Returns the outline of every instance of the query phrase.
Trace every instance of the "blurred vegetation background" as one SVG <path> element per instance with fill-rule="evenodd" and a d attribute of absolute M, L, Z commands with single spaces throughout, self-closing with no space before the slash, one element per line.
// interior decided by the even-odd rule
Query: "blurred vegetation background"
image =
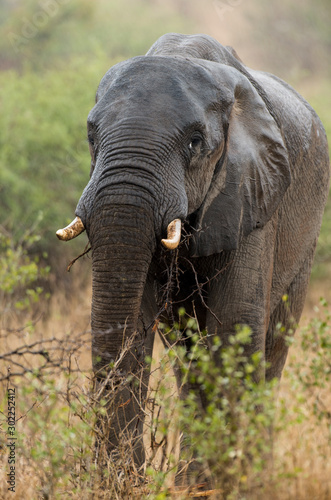
<path fill-rule="evenodd" d="M 42 217 L 38 230 L 42 237 L 37 244 L 37 251 L 46 253 L 55 272 L 59 256 L 69 252 L 55 238 L 55 230 L 71 221 L 77 202 L 89 176 L 89 156 L 86 138 L 86 117 L 94 102 L 95 91 L 101 78 L 108 68 L 120 60 L 144 53 L 157 38 L 167 32 L 208 33 L 224 44 L 233 46 L 247 65 L 274 73 L 286 80 L 302 93 L 318 112 L 331 138 L 331 68 L 330 64 L 331 42 L 331 5 L 329 0 L 301 0 L 300 5 L 294 0 L 272 0 L 266 3 L 261 0 L 207 0 L 203 3 L 192 0 L 101 0 L 94 2 L 86 0 L 0 0 L 0 22 L 2 35 L 0 41 L 0 129 L 0 227 L 17 242 L 30 226 Z M 326 269 L 331 268 L 331 202 L 326 212 L 313 275 L 320 278 L 327 276 Z M 82 249 L 82 242 L 73 242 L 69 253 Z"/>

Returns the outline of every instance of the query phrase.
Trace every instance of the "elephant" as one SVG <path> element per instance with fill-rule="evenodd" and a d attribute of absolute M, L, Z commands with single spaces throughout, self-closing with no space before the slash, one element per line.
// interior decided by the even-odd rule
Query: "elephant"
<path fill-rule="evenodd" d="M 74 222 L 57 232 L 58 239 L 69 240 L 86 230 L 92 250 L 92 309 L 91 314 L 93 370 L 99 383 L 111 376 L 121 385 L 114 395 L 118 416 L 112 421 L 107 437 L 109 453 L 116 453 L 124 436 L 129 436 L 133 443 L 135 467 L 143 467 L 145 460 L 143 437 L 144 408 L 150 372 L 146 357 L 152 355 L 156 321 L 161 317 L 171 325 L 178 320 L 178 308 L 184 307 L 188 315 L 195 314 L 201 330 L 208 332 L 208 338 L 217 335 L 225 344 L 237 325 L 248 325 L 252 332 L 252 341 L 246 348 L 248 355 L 260 351 L 267 364 L 257 375 L 261 381 L 280 378 L 288 352 L 287 331 L 296 327 L 302 313 L 316 245 L 329 189 L 329 161 L 326 135 L 318 115 L 295 90 L 276 76 L 248 68 L 231 47 L 224 46 L 210 36 L 169 33 L 159 38 L 145 55 L 120 62 L 110 68 L 99 84 L 94 105 L 87 118 L 87 132 L 91 158 L 90 177 L 76 208 Z M 128 349 L 122 358 L 123 345 L 131 339 Z M 179 270 L 175 275 L 171 270 L 175 264 Z M 275 328 L 281 322 L 283 329 Z"/>

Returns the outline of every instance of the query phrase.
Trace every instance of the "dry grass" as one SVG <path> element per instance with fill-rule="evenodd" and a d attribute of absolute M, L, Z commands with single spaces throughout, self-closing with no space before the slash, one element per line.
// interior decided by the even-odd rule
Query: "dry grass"
<path fill-rule="evenodd" d="M 20 418 L 17 427 L 22 440 L 16 450 L 16 492 L 8 491 L 6 482 L 8 469 L 6 446 L 2 447 L 0 459 L 0 499 L 74 498 L 158 498 L 153 488 L 137 487 L 132 483 L 125 494 L 114 492 L 109 496 L 104 477 L 100 477 L 93 467 L 93 445 L 85 445 L 84 452 L 79 459 L 74 454 L 73 449 L 68 446 L 66 464 L 61 466 L 61 471 L 71 472 L 71 480 L 61 483 L 61 477 L 52 482 L 49 475 L 55 473 L 56 464 L 50 468 L 48 456 L 31 456 L 35 439 L 40 439 L 41 434 L 34 426 L 38 414 L 41 422 L 47 420 L 47 432 L 54 421 L 54 413 L 47 398 L 43 399 L 49 389 L 45 385 L 46 375 L 37 382 L 25 377 L 11 381 L 11 386 L 15 385 L 17 389 L 17 399 L 16 418 Z M 324 422 L 318 422 L 310 406 L 311 396 L 307 393 L 306 400 L 298 401 L 292 367 L 303 355 L 298 347 L 293 347 L 279 390 L 279 400 L 286 400 L 286 415 L 280 416 L 287 419 L 287 425 L 275 433 L 274 450 L 274 468 L 264 473 L 265 497 L 271 500 L 287 499 L 306 500 L 314 499 L 325 500 L 331 498 L 331 464 L 330 431 Z M 62 342 L 67 338 L 60 364 L 68 368 L 68 353 L 72 346 L 71 342 L 80 343 L 79 348 L 70 357 L 72 376 L 69 383 L 60 366 L 53 368 L 58 397 L 56 403 L 62 413 L 68 405 L 68 398 L 74 400 L 78 393 L 85 393 L 88 400 L 91 368 L 89 337 L 90 305 L 90 287 L 78 284 L 69 298 L 63 299 L 63 289 L 52 297 L 48 317 L 40 320 L 32 327 L 10 333 L 2 331 L 1 354 L 22 346 L 52 338 Z M 145 443 L 148 457 L 154 469 L 171 467 L 167 459 L 170 453 L 178 458 L 178 432 L 169 432 L 165 442 L 159 443 L 161 436 L 151 430 L 151 422 L 147 417 L 145 428 Z M 330 288 L 321 289 L 319 284 L 312 285 L 303 316 L 303 324 L 314 314 L 314 307 L 320 294 L 330 299 Z M 162 358 L 162 344 L 158 339 L 155 346 L 155 363 L 152 370 L 151 388 L 157 388 L 160 378 L 157 362 Z M 20 364 L 34 368 L 44 356 L 27 353 L 19 359 Z M 79 426 L 82 419 L 82 406 L 76 413 L 71 409 L 66 415 L 68 427 Z M 167 382 L 171 399 L 176 399 L 175 379 L 170 372 Z M 331 408 L 330 390 L 320 388 L 320 395 L 327 407 Z M 188 498 L 188 495 L 169 489 L 167 498 Z M 170 472 L 163 481 L 163 488 L 171 488 L 174 474 Z M 4 408 L 2 432 L 1 437 L 5 446 L 7 441 Z M 261 494 L 258 489 L 244 498 L 256 499 Z M 3 396 L 7 383 L 3 382 L 0 388 Z M 109 475 L 114 474 L 114 467 L 108 464 Z M 154 405 L 152 410 L 155 417 L 160 410 Z M 209 497 L 221 498 L 220 492 Z M 32 428 L 30 416 L 34 411 L 34 417 Z M 90 415 L 86 409 L 84 418 Z M 132 479 L 138 474 L 133 471 Z M 85 479 L 88 473 L 92 479 Z M 6 368 L 2 364 L 1 373 Z M 56 485 L 52 492 L 51 484 Z M 128 475 L 125 480 L 132 481 Z"/>

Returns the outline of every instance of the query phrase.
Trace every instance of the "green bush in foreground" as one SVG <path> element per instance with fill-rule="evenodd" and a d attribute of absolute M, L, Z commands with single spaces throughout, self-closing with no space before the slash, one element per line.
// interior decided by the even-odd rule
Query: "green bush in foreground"
<path fill-rule="evenodd" d="M 291 355 L 280 388 L 285 385 L 287 393 L 277 396 L 280 387 L 278 381 L 256 383 L 254 375 L 261 365 L 261 355 L 258 353 L 247 359 L 243 349 L 250 341 L 251 332 L 245 327 L 229 338 L 229 346 L 223 347 L 218 339 L 214 340 L 213 354 L 205 348 L 205 338 L 197 333 L 195 321 L 191 319 L 186 320 L 186 335 L 191 336 L 192 347 L 187 357 L 181 348 L 168 351 L 171 361 L 180 363 L 186 379 L 195 385 L 195 389 L 182 401 L 174 403 L 173 393 L 166 386 L 165 377 L 161 377 L 154 395 L 158 405 L 151 405 L 155 412 L 152 416 L 153 436 L 157 436 L 157 441 L 166 443 L 175 425 L 188 445 L 186 461 L 193 458 L 211 472 L 215 486 L 227 499 L 236 498 L 255 500 L 257 494 L 264 494 L 273 499 L 307 498 L 307 483 L 311 485 L 311 495 L 331 493 L 331 483 L 325 479 L 331 475 L 329 469 L 331 433 L 331 402 L 328 390 L 331 376 L 331 318 L 328 304 L 321 298 L 322 311 L 315 310 L 322 318 L 314 318 L 308 326 L 297 332 L 296 338 L 290 337 Z M 163 472 L 151 464 L 147 470 L 153 480 L 151 484 L 156 499 L 167 498 L 158 493 L 168 474 L 176 470 L 177 463 L 174 454 L 167 462 L 163 461 Z M 207 408 L 205 412 L 200 409 L 195 392 L 197 388 L 203 390 L 207 401 Z M 318 456 L 319 463 L 317 472 L 305 469 L 310 460 L 314 462 Z M 299 436 L 290 449 L 291 437 L 296 432 Z M 321 476 L 321 488 L 318 481 L 313 487 L 316 472 Z M 178 324 L 177 339 L 182 334 Z M 214 360 L 221 359 L 221 367 Z"/>
<path fill-rule="evenodd" d="M 311 410 L 316 418 L 329 434 L 330 445 L 331 443 L 331 403 L 329 397 L 331 378 L 331 315 L 329 311 L 329 305 L 324 299 L 320 299 L 320 308 L 315 308 L 316 317 L 312 319 L 308 326 L 301 330 L 301 354 L 305 359 L 305 366 L 303 367 L 302 359 L 295 357 L 292 364 L 292 371 L 293 385 L 297 385 L 301 388 L 309 402 Z"/>
<path fill-rule="evenodd" d="M 178 430 L 182 433 L 183 444 L 185 448 L 187 463 L 194 460 L 200 464 L 199 469 L 208 470 L 212 477 L 216 488 L 228 492 L 228 498 L 235 498 L 239 489 L 246 490 L 262 481 L 261 474 L 266 465 L 266 460 L 271 451 L 270 429 L 275 417 L 275 400 L 274 396 L 275 382 L 256 381 L 256 376 L 263 363 L 261 352 L 249 357 L 245 354 L 245 346 L 251 342 L 251 330 L 246 327 L 238 328 L 236 333 L 228 338 L 229 345 L 223 346 L 219 338 L 214 336 L 212 351 L 206 345 L 206 337 L 197 332 L 195 320 L 188 318 L 185 334 L 190 338 L 191 347 L 187 354 L 184 347 L 176 347 L 167 352 L 173 363 L 179 363 L 183 373 L 183 392 L 187 382 L 193 387 L 183 401 L 177 401 L 174 409 L 172 398 L 168 399 L 164 397 L 164 391 L 159 386 L 155 396 L 160 406 L 167 402 L 171 405 L 166 411 L 166 419 L 172 412 L 177 421 Z M 161 428 L 166 436 L 170 426 L 157 415 L 153 425 Z M 201 409 L 199 399 L 201 392 L 206 402 L 206 410 Z M 152 468 L 147 471 L 153 476 Z"/>

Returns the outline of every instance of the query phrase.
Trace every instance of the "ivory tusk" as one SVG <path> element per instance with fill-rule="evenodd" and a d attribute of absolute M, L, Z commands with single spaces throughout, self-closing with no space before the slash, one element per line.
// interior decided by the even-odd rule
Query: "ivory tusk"
<path fill-rule="evenodd" d="M 179 244 L 181 236 L 181 220 L 179 219 L 175 219 L 168 225 L 167 232 L 167 239 L 162 239 L 161 242 L 166 248 L 171 250 L 177 248 Z"/>
<path fill-rule="evenodd" d="M 80 218 L 81 217 L 76 217 L 68 226 L 62 229 L 60 229 L 56 232 L 56 236 L 61 240 L 66 241 L 68 241 L 76 237 L 82 233 L 85 229 L 85 228 Z"/>

